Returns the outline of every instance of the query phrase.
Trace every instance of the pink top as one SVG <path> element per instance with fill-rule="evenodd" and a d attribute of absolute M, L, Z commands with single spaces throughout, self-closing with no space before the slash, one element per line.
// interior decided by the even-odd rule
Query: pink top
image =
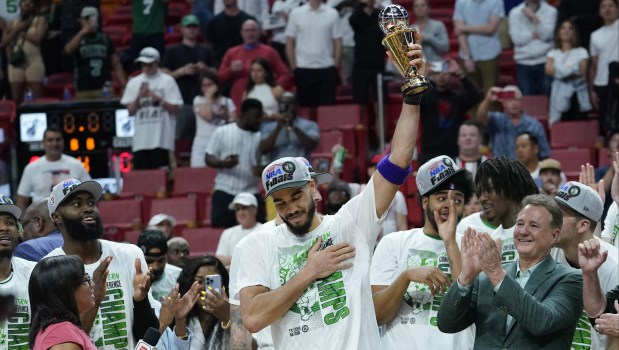
<path fill-rule="evenodd" d="M 74 343 L 80 346 L 85 350 L 97 350 L 91 340 L 85 332 L 77 326 L 69 322 L 62 322 L 48 326 L 42 333 L 40 330 L 36 337 L 33 350 L 46 350 L 56 345 L 64 343 Z"/>

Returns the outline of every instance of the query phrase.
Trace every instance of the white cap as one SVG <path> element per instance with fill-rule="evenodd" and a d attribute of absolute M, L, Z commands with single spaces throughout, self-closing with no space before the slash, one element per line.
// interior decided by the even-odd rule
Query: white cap
<path fill-rule="evenodd" d="M 416 179 L 418 189 L 422 197 L 435 189 L 444 182 L 456 174 L 464 171 L 448 156 L 441 155 L 434 158 L 421 165 L 418 171 Z"/>
<path fill-rule="evenodd" d="M 248 207 L 248 206 L 252 206 L 257 207 L 258 203 L 256 198 L 253 194 L 246 192 L 241 192 L 236 195 L 233 200 L 228 206 L 229 210 L 235 210 L 235 205 L 237 204 Z"/>
<path fill-rule="evenodd" d="M 590 187 L 578 182 L 567 182 L 560 188 L 555 197 L 555 199 L 558 203 L 566 206 L 572 209 L 578 213 L 596 222 L 600 222 L 604 207 L 604 206 L 599 194 Z"/>
<path fill-rule="evenodd" d="M 155 215 L 149 220 L 148 225 L 149 226 L 156 226 L 163 222 L 164 221 L 169 221 L 172 227 L 176 227 L 176 222 L 175 218 L 169 215 L 161 213 Z"/>
<path fill-rule="evenodd" d="M 160 60 L 160 55 L 158 51 L 155 48 L 151 47 L 145 47 L 147 48 L 143 48 L 140 52 L 139 57 L 134 61 L 148 64 Z"/>
<path fill-rule="evenodd" d="M 53 187 L 51 194 L 48 199 L 48 209 L 50 217 L 57 209 L 67 197 L 74 193 L 84 191 L 90 193 L 94 198 L 98 202 L 102 194 L 102 188 L 100 184 L 93 180 L 82 182 L 72 178 L 63 181 Z"/>
<path fill-rule="evenodd" d="M 287 188 L 298 188 L 302 187 L 312 180 L 308 168 L 303 162 L 296 158 L 292 157 L 283 157 L 271 163 L 263 170 L 262 177 L 262 181 L 263 187 L 266 191 L 266 197 L 279 190 Z"/>

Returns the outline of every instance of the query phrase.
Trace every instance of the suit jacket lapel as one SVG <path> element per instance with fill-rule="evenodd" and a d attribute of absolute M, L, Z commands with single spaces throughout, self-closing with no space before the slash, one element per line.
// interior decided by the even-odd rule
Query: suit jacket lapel
<path fill-rule="evenodd" d="M 546 275 L 554 270 L 556 265 L 554 260 L 549 254 L 540 264 L 535 270 L 525 285 L 524 289 L 528 294 L 533 295 L 542 282 L 546 281 Z M 518 322 L 515 318 L 506 333 L 506 339 L 514 327 L 514 325 Z M 516 267 L 517 261 L 514 265 L 514 271 L 512 275 L 515 279 L 517 270 Z"/>

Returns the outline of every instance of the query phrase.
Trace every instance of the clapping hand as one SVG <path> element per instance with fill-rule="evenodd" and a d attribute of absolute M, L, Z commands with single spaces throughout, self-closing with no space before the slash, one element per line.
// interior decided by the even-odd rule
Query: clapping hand
<path fill-rule="evenodd" d="M 596 185 L 594 168 L 591 164 L 587 163 L 586 165 L 581 165 L 581 171 L 579 175 L 579 182 L 583 184 L 588 186 L 598 193 L 604 203 L 605 199 L 604 180 L 600 180 Z"/>
<path fill-rule="evenodd" d="M 134 290 L 133 295 L 133 299 L 138 302 L 144 300 L 148 294 L 152 281 L 152 272 L 149 267 L 148 272 L 144 273 L 142 271 L 141 262 L 139 258 L 135 258 L 135 267 L 136 273 L 133 280 L 133 286 Z"/>
<path fill-rule="evenodd" d="M 177 306 L 175 317 L 177 320 L 181 319 L 185 319 L 196 303 L 199 299 L 200 295 L 200 290 L 199 283 L 195 280 L 190 289 L 181 297 Z"/>
<path fill-rule="evenodd" d="M 495 285 L 502 280 L 504 272 L 502 265 L 501 250 L 501 242 L 499 237 L 495 240 L 487 233 L 483 232 L 478 234 L 475 241 L 478 259 L 481 269 L 489 278 L 493 283 Z"/>
<path fill-rule="evenodd" d="M 162 333 L 173 321 L 178 308 L 178 304 L 180 296 L 179 291 L 179 287 L 178 282 L 166 297 L 163 297 L 161 301 L 161 309 L 159 317 L 160 325 L 160 332 Z"/>
<path fill-rule="evenodd" d="M 112 256 L 107 256 L 104 260 L 103 259 L 93 273 L 92 280 L 94 284 L 94 288 L 95 302 L 98 306 L 103 300 L 105 298 L 107 282 L 107 279 L 109 272 L 108 268 L 113 258 Z"/>
<path fill-rule="evenodd" d="M 462 270 L 458 280 L 461 285 L 466 286 L 472 284 L 481 271 L 480 263 L 477 254 L 475 250 L 476 246 L 475 241 L 477 234 L 475 230 L 469 227 L 465 231 L 461 241 L 461 248 Z"/>

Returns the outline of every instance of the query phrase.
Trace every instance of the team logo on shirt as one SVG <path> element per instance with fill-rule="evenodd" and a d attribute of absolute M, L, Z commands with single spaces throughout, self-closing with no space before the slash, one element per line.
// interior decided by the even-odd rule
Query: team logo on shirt
<path fill-rule="evenodd" d="M 290 338 L 322 327 L 332 325 L 347 317 L 350 313 L 347 303 L 346 291 L 342 271 L 337 271 L 331 275 L 323 279 L 318 280 L 311 284 L 301 297 L 291 306 L 290 311 L 284 318 Z M 279 255 L 280 267 L 279 271 L 280 281 L 282 285 L 291 279 L 306 265 L 309 251 L 318 239 L 314 238 L 304 245 L 280 248 Z M 333 244 L 331 232 L 326 232 L 322 237 L 321 250 Z"/>

